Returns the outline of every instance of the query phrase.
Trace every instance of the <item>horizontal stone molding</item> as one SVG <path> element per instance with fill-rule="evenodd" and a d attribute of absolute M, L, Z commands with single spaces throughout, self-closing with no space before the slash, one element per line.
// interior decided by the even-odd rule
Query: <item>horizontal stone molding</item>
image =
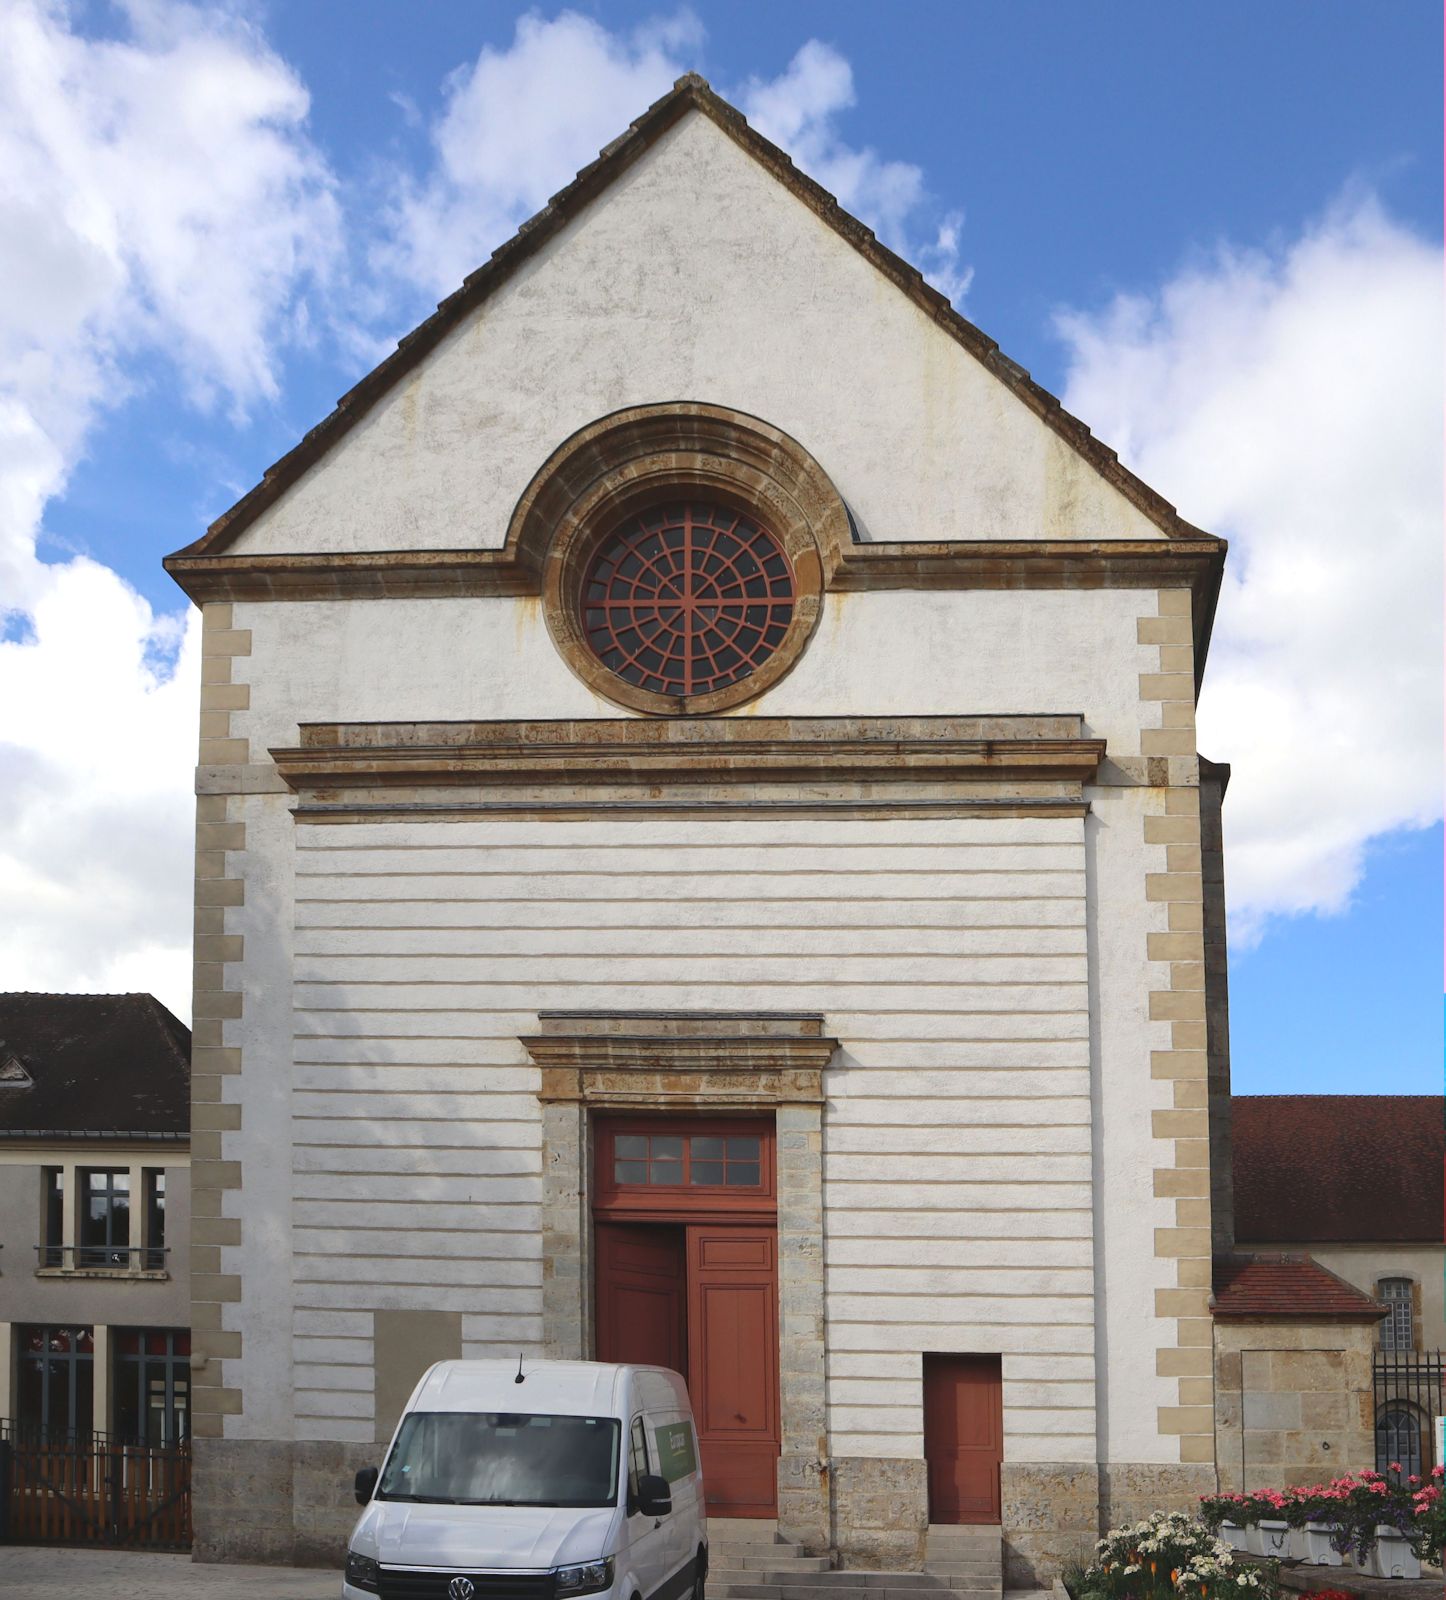
<path fill-rule="evenodd" d="M 299 745 L 271 750 L 280 780 L 300 797 L 299 820 L 396 813 L 428 815 L 489 811 L 546 815 L 587 813 L 599 807 L 670 809 L 773 806 L 795 811 L 951 814 L 968 811 L 1079 815 L 1085 806 L 1083 787 L 1097 773 L 1106 749 L 1103 740 L 1083 737 L 1081 719 L 1073 716 L 999 717 L 608 719 L 503 722 L 304 724 Z"/>
<path fill-rule="evenodd" d="M 541 1071 L 539 1100 L 635 1108 L 764 1108 L 823 1104 L 822 1073 L 838 1047 L 838 1040 L 823 1036 L 821 1018 L 792 1014 L 650 1014 L 600 1013 L 544 1013 L 540 1019 L 544 1032 L 520 1040 Z"/>
<path fill-rule="evenodd" d="M 1153 540 L 1002 540 L 852 542 L 842 546 L 832 571 L 824 573 L 824 591 L 858 592 L 889 589 L 1017 589 L 1153 588 L 1175 583 L 1194 592 L 1209 613 L 1223 560 L 1219 540 L 1182 538 Z M 195 602 L 539 596 L 543 587 L 541 567 L 527 554 L 505 548 L 263 554 L 172 555 L 164 562 L 168 572 Z"/>

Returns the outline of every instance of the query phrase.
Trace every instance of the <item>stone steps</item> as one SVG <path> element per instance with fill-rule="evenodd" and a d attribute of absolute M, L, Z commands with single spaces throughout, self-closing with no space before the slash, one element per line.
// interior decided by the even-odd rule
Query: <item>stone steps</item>
<path fill-rule="evenodd" d="M 800 1545 L 782 1540 L 774 1523 L 712 1520 L 709 1525 L 710 1563 L 708 1586 L 710 1600 L 1003 1600 L 1001 1529 L 987 1526 L 942 1526 L 929 1528 L 924 1571 L 891 1572 L 832 1568 L 830 1556 L 806 1554 Z"/>
<path fill-rule="evenodd" d="M 791 1572 L 825 1572 L 830 1570 L 831 1562 L 829 1556 L 792 1553 L 785 1546 L 763 1547 L 737 1546 L 723 1547 L 710 1545 L 710 1564 L 715 1570 L 727 1566 L 734 1569 L 750 1571 Z"/>
<path fill-rule="evenodd" d="M 969 1578 L 941 1579 L 923 1584 L 914 1580 L 927 1575 L 918 1573 L 843 1573 L 826 1573 L 828 1581 L 817 1584 L 799 1584 L 791 1580 L 780 1584 L 726 1581 L 709 1573 L 709 1593 L 716 1596 L 725 1595 L 730 1600 L 921 1600 L 922 1595 L 936 1595 L 943 1600 L 998 1600 L 1000 1589 L 997 1584 Z M 871 1578 L 870 1584 L 850 1584 L 848 1578 Z"/>

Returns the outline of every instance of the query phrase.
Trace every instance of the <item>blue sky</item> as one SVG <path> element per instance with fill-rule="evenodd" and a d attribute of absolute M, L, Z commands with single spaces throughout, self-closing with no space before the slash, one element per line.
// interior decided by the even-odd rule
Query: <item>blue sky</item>
<path fill-rule="evenodd" d="M 84 427 L 44 422 L 62 466 L 42 483 L 31 534 L 40 564 L 58 571 L 84 552 L 150 604 L 140 656 L 163 676 L 180 645 L 179 602 L 158 558 L 192 539 L 281 455 L 446 287 L 406 258 L 411 218 L 480 257 L 647 102 L 627 97 L 654 57 L 699 70 L 775 132 L 798 106 L 796 154 L 899 247 L 920 255 L 953 227 L 953 250 L 929 258 L 962 292 L 962 309 L 1195 519 L 1233 538 L 1235 583 L 1222 603 L 1217 702 L 1201 707 L 1206 754 L 1233 761 L 1239 889 L 1232 983 L 1235 1083 L 1244 1092 L 1440 1088 L 1441 843 L 1434 621 L 1390 622 L 1440 578 L 1421 542 L 1439 508 L 1436 327 L 1440 237 L 1441 15 L 1429 0 L 1158 3 L 865 4 L 573 5 L 597 26 L 582 57 L 562 54 L 558 7 L 538 8 L 533 65 L 518 45 L 520 6 L 325 0 L 199 13 L 154 0 L 131 15 L 105 4 L 37 14 L 36 34 L 70 54 L 70 87 L 95 113 L 76 122 L 75 148 L 108 148 L 104 42 L 117 40 L 180 83 L 201 46 L 220 52 L 236 89 L 231 135 L 197 151 L 198 182 L 239 196 L 198 235 L 182 194 L 164 230 L 140 208 L 118 208 L 116 228 L 151 229 L 132 254 L 115 247 L 126 295 L 56 312 L 42 291 L 0 355 L 61 349 L 84 393 Z M 514 83 L 530 125 L 580 129 L 500 199 L 446 166 L 446 132 L 500 138 L 484 90 Z M 204 286 L 230 271 L 252 306 L 267 377 L 249 376 L 240 339 L 188 321 L 168 283 L 175 258 Z M 95 943 L 70 955 L 78 985 L 136 973 Z M 35 166 L 36 197 L 74 215 L 60 158 Z M 17 648 L 36 638 L 39 598 L 0 615 Z M 137 911 L 127 935 L 175 962 L 172 937 Z M 39 731 L 22 766 L 41 795 L 56 757 Z M 54 867 L 54 894 L 57 961 L 66 951 L 64 870 Z M 122 181 L 144 185 L 155 148 L 136 140 Z M 250 111 L 260 84 L 277 107 L 262 139 Z M 1311 573 L 1309 618 L 1280 569 Z M 1400 573 L 1390 581 L 1360 564 L 1372 546 Z M 140 852 L 173 861 L 173 841 L 146 834 Z M 861 152 L 875 163 L 848 193 Z M 270 263 L 246 277 L 249 250 Z"/>

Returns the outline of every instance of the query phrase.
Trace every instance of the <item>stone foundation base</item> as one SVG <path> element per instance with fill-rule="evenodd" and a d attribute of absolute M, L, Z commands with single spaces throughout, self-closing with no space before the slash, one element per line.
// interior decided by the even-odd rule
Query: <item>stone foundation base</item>
<path fill-rule="evenodd" d="M 197 1439 L 193 1442 L 194 1561 L 339 1567 L 358 1512 L 352 1492 L 356 1470 L 379 1463 L 383 1445 Z M 1208 1466 L 1148 1464 L 1073 1465 L 1005 1463 L 1000 1477 L 1005 1588 L 1045 1588 L 1070 1562 L 1088 1563 L 1100 1532 L 1160 1510 L 1193 1510 L 1199 1496 L 1214 1490 L 1214 1469 Z M 928 1520 L 927 1469 L 922 1458 L 836 1458 L 823 1470 L 814 1457 L 783 1456 L 779 1468 L 779 1528 L 784 1537 L 818 1554 L 834 1548 L 846 1569 L 917 1572 L 923 1568 Z"/>
<path fill-rule="evenodd" d="M 1101 1523 L 1104 1531 L 1143 1519 L 1155 1511 L 1197 1511 L 1199 1497 L 1216 1492 L 1215 1467 L 1201 1464 L 1105 1464 L 1100 1467 Z"/>
<path fill-rule="evenodd" d="M 1100 1531 L 1100 1468 L 1092 1464 L 1039 1464 L 1006 1462 L 1001 1469 L 1001 1512 L 1004 1584 L 1006 1590 L 1046 1587 L 1071 1562 L 1089 1563 Z"/>
<path fill-rule="evenodd" d="M 844 1566 L 859 1569 L 894 1571 L 922 1570 L 927 1522 L 927 1466 L 921 1458 L 835 1458 L 831 1463 L 833 1543 Z"/>
<path fill-rule="evenodd" d="M 829 1474 L 822 1468 L 817 1456 L 785 1453 L 779 1459 L 777 1479 L 777 1521 L 779 1534 L 786 1540 L 801 1545 L 808 1554 L 823 1554 L 828 1552 L 832 1543 Z"/>
<path fill-rule="evenodd" d="M 344 1559 L 347 1539 L 359 1513 L 352 1484 L 358 1468 L 378 1464 L 385 1446 L 342 1443 L 195 1439 L 193 1443 L 193 1561 L 339 1567 Z"/>

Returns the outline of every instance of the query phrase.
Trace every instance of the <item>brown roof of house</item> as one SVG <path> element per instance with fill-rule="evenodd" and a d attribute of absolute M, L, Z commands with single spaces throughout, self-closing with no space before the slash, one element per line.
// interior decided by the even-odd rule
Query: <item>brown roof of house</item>
<path fill-rule="evenodd" d="M 0 992 L 0 1140 L 124 1136 L 186 1138 L 189 1134 L 190 1031 L 151 994 L 88 995 Z"/>
<path fill-rule="evenodd" d="M 1231 1101 L 1235 1234 L 1238 1243 L 1314 1244 L 1332 1242 L 1440 1242 L 1443 1238 L 1443 1176 L 1446 1172 L 1446 1099 L 1439 1095 L 1264 1095 L 1234 1097 Z"/>
<path fill-rule="evenodd" d="M 1183 521 L 1173 506 L 1120 463 L 1116 454 L 984 333 L 954 310 L 945 296 L 926 282 L 919 270 L 895 254 L 821 186 L 798 170 L 786 153 L 753 129 L 738 110 L 718 96 L 701 76 L 689 72 L 643 114 L 503 245 L 423 322 L 399 342 L 398 348 L 339 400 L 334 411 L 266 471 L 262 481 L 215 521 L 200 540 L 167 558 L 168 571 L 176 561 L 220 553 L 437 346 L 447 334 L 692 109 L 710 119 L 920 307 L 1168 536 L 1212 543 L 1222 557 L 1227 544 Z M 1206 607 L 1212 614 L 1220 577 L 1217 567 Z M 1201 637 L 1208 641 L 1210 615 L 1202 618 Z"/>
<path fill-rule="evenodd" d="M 1388 1308 L 1305 1255 L 1258 1255 L 1218 1258 L 1214 1264 L 1213 1315 L 1218 1319 L 1272 1317 L 1279 1318 L 1378 1321 Z"/>

